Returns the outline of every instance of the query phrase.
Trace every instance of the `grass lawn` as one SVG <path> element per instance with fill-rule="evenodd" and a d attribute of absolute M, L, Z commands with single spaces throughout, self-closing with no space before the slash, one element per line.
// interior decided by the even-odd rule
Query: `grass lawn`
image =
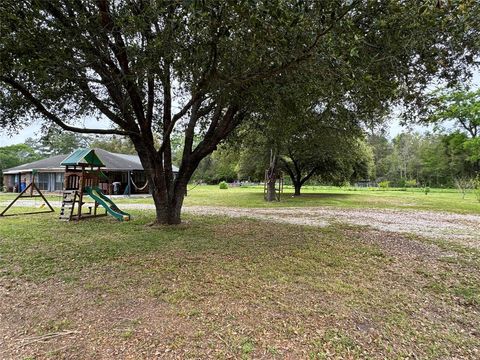
<path fill-rule="evenodd" d="M 244 187 L 232 187 L 226 190 L 221 190 L 216 186 L 203 185 L 199 186 L 192 185 L 184 204 L 188 206 L 220 206 L 261 208 L 268 207 L 334 206 L 348 208 L 386 208 L 443 211 L 458 213 L 467 213 L 480 214 L 480 203 L 472 192 L 468 193 L 464 198 L 454 189 L 432 189 L 428 195 L 424 194 L 421 189 L 408 189 L 404 191 L 397 189 L 384 190 L 374 188 L 368 189 L 319 186 L 305 186 L 300 197 L 293 197 L 293 191 L 292 187 L 286 187 L 281 202 L 266 203 L 263 198 L 263 187 L 258 186 Z M 147 197 L 135 198 L 116 197 L 114 201 L 120 203 L 153 203 L 152 199 Z M 0 203 L 9 201 L 14 198 L 14 194 L 0 194 Z M 49 201 L 61 201 L 61 196 L 57 194 L 51 194 L 46 196 Z M 36 202 L 40 204 L 41 200 L 37 198 Z"/>
<path fill-rule="evenodd" d="M 5 358 L 287 358 L 336 359 L 359 358 L 478 358 L 480 349 L 480 253 L 472 249 L 452 245 L 447 241 L 433 241 L 363 228 L 338 225 L 322 228 L 218 217 L 185 216 L 186 223 L 176 227 L 146 227 L 153 218 L 153 212 L 133 211 L 134 221 L 121 223 L 107 217 L 75 223 L 59 222 L 54 214 L 0 218 L 0 348 Z M 232 199 L 242 194 L 257 199 L 258 190 L 229 189 L 224 195 L 212 190 L 212 202 L 237 206 Z M 191 193 L 187 204 L 205 203 L 201 195 L 206 189 Z M 362 194 L 345 192 L 350 198 L 348 206 L 360 206 Z M 334 204 L 332 198 L 297 201 Z"/>

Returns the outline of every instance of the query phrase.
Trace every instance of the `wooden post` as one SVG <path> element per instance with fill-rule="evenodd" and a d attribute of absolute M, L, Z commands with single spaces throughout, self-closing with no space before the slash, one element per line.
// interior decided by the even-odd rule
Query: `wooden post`
<path fill-rule="evenodd" d="M 31 184 L 34 184 L 35 180 L 35 175 L 36 171 L 34 170 L 32 170 L 31 177 Z M 33 186 L 31 186 L 30 189 L 30 196 L 33 196 Z"/>
<path fill-rule="evenodd" d="M 67 190 L 68 186 L 67 187 L 68 183 L 68 166 L 66 166 L 64 176 L 64 181 L 63 190 Z"/>
<path fill-rule="evenodd" d="M 16 196 L 16 197 L 0 214 L 0 216 L 3 216 L 16 201 L 29 189 L 30 185 L 28 186 Z"/>
<path fill-rule="evenodd" d="M 127 180 L 128 192 L 127 196 L 130 197 L 131 193 L 131 173 L 129 170 L 127 173 L 128 175 Z"/>
<path fill-rule="evenodd" d="M 79 181 L 79 190 L 78 188 L 79 195 L 79 199 L 78 210 L 77 219 L 79 220 L 81 219 L 83 200 L 83 193 L 85 178 L 85 168 L 83 165 Z"/>
<path fill-rule="evenodd" d="M 100 188 L 100 177 L 101 171 L 100 167 L 97 167 L 97 175 L 95 179 L 96 183 L 96 186 Z M 97 211 L 99 204 L 95 199 L 94 204 L 94 215 L 96 218 L 97 214 Z"/>

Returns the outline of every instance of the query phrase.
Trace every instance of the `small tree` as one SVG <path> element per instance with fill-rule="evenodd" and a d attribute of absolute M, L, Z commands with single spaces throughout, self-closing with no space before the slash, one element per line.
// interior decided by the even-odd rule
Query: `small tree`
<path fill-rule="evenodd" d="M 416 179 L 413 179 L 405 181 L 405 186 L 411 188 L 417 187 L 417 181 Z"/>
<path fill-rule="evenodd" d="M 378 184 L 380 188 L 384 189 L 388 189 L 390 186 L 390 181 L 386 180 L 379 182 Z"/>
<path fill-rule="evenodd" d="M 473 139 L 480 135 L 480 89 L 475 91 L 468 91 L 463 89 L 457 90 L 442 89 L 438 90 L 431 94 L 430 103 L 430 109 L 425 121 L 439 125 L 444 122 L 449 121 L 455 121 L 458 128 L 465 132 L 469 137 Z"/>
<path fill-rule="evenodd" d="M 327 131 L 322 132 L 315 132 L 316 136 L 313 138 L 306 137 L 303 141 L 289 142 L 287 146 L 285 154 L 282 158 L 282 166 L 290 177 L 295 189 L 295 196 L 300 196 L 302 186 L 311 178 L 315 176 L 324 182 L 332 182 L 336 184 L 350 183 L 362 179 L 368 179 L 373 169 L 373 155 L 370 148 L 362 139 L 351 134 L 332 133 Z"/>
<path fill-rule="evenodd" d="M 458 177 L 454 179 L 454 182 L 455 186 L 459 192 L 462 196 L 462 199 L 464 199 L 466 195 L 467 191 L 473 187 L 473 182 L 471 178 L 465 177 Z"/>
<path fill-rule="evenodd" d="M 453 121 L 456 125 L 459 132 L 467 136 L 462 145 L 468 154 L 468 160 L 474 164 L 474 171 L 480 171 L 480 89 L 473 91 L 469 91 L 463 88 L 455 90 L 444 89 L 438 90 L 431 94 L 428 112 L 425 121 L 439 126 L 448 121 Z"/>
<path fill-rule="evenodd" d="M 477 174 L 477 175 L 473 181 L 473 188 L 474 194 L 478 202 L 480 202 L 480 174 Z"/>

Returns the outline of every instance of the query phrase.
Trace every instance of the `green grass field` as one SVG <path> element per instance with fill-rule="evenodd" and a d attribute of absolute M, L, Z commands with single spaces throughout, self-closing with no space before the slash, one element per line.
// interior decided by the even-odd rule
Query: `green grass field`
<path fill-rule="evenodd" d="M 390 208 L 444 211 L 458 213 L 480 213 L 480 203 L 473 192 L 467 193 L 464 199 L 455 189 L 432 189 L 426 196 L 421 189 L 408 189 L 404 191 L 400 189 L 390 189 L 386 190 L 375 188 L 368 189 L 345 187 L 305 186 L 301 197 L 294 197 L 292 187 L 286 187 L 280 202 L 267 203 L 263 199 L 263 187 L 258 186 L 240 187 L 232 187 L 223 191 L 216 186 L 200 185 L 202 186 L 192 186 L 183 204 L 187 205 L 245 207 L 260 208 L 264 207 L 331 206 L 351 208 Z M 152 199 L 147 197 L 134 198 L 116 197 L 114 202 L 123 203 L 153 203 Z M 14 198 L 13 194 L 0 194 L 0 202 L 6 202 Z M 58 194 L 47 195 L 48 200 L 60 201 L 62 197 Z M 41 199 L 36 200 L 40 205 Z"/>
<path fill-rule="evenodd" d="M 323 359 L 390 358 L 396 359 L 415 357 L 425 359 L 451 358 L 476 359 L 480 348 L 480 251 L 445 239 L 431 239 L 339 223 L 325 227 L 291 225 L 240 218 L 184 215 L 183 225 L 151 227 L 154 211 L 132 210 L 133 221 L 121 223 L 106 217 L 70 223 L 59 221 L 56 214 L 0 218 L 0 331 L 4 335 L 0 341 L 4 358 L 34 359 L 53 358 L 297 358 Z M 187 196 L 186 205 L 232 206 L 239 207 L 320 206 L 422 209 L 478 214 L 479 205 L 471 193 L 464 199 L 454 191 L 433 191 L 428 195 L 412 191 L 379 191 L 330 188 L 309 188 L 301 198 L 285 197 L 280 203 L 264 204 L 262 188 L 232 188 L 224 190 L 208 186 L 198 186 Z M 118 199 L 118 202 L 144 202 L 150 199 Z M 12 196 L 1 195 L 0 202 Z"/>

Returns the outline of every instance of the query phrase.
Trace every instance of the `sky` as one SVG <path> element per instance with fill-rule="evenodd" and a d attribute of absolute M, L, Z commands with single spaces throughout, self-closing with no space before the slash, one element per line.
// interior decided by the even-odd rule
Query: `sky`
<path fill-rule="evenodd" d="M 0 129 L 0 147 L 5 146 L 22 143 L 29 137 L 35 137 L 40 133 L 41 125 L 37 124 L 32 124 L 27 126 L 17 134 L 10 136 L 3 134 Z M 397 119 L 392 119 L 387 126 L 389 137 L 392 138 L 402 132 L 407 130 L 407 128 L 400 125 L 400 121 Z M 107 122 L 104 124 L 100 124 L 96 119 L 85 119 L 82 125 L 89 127 L 104 128 L 108 126 Z M 434 130 L 432 126 L 426 126 L 414 125 L 409 128 L 415 132 L 423 133 Z M 480 88 L 480 71 L 477 70 L 473 75 L 472 82 L 472 88 Z"/>

